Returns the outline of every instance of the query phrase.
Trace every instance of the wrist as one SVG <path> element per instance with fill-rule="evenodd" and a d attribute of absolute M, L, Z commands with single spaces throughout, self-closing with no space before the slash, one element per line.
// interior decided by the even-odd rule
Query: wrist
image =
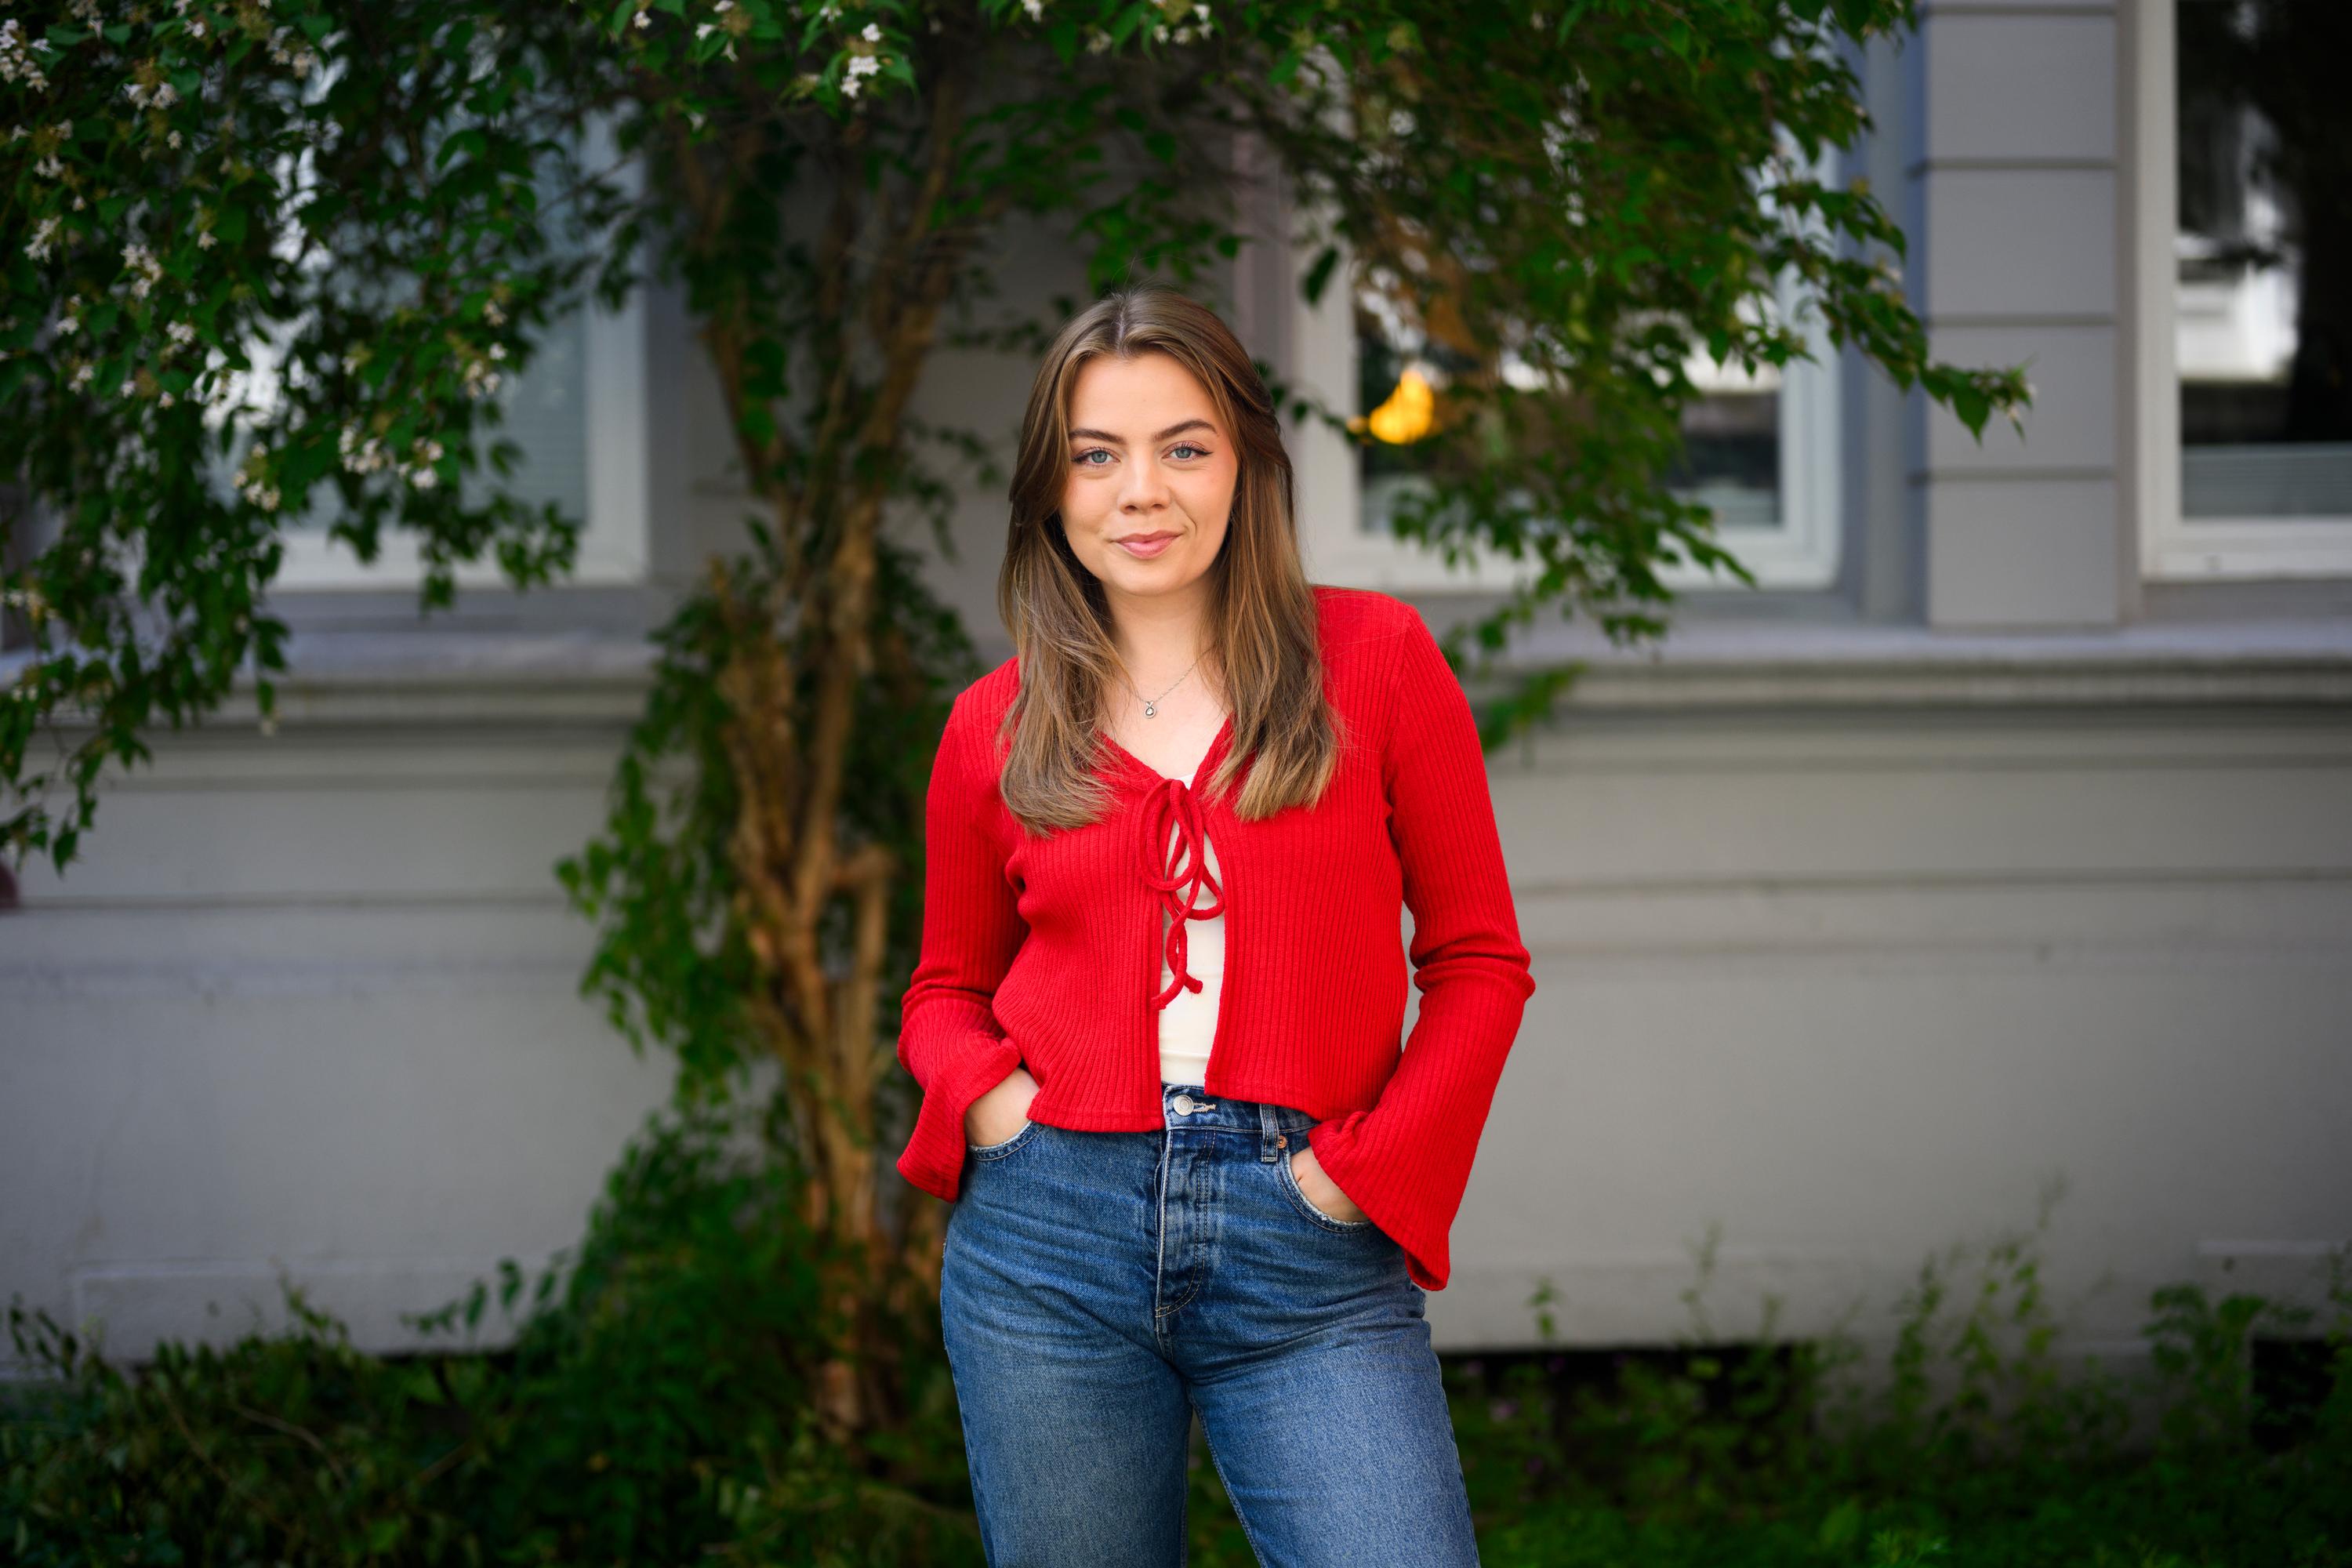
<path fill-rule="evenodd" d="M 969 1103 L 963 1121 L 968 1142 L 995 1142 L 980 1134 L 998 1122 L 1000 1109 L 1009 1106 L 1020 1107 L 1020 1115 L 1025 1120 L 1026 1105 L 1039 1089 L 1034 1078 L 1024 1066 L 1017 1063 L 1008 1074 Z"/>

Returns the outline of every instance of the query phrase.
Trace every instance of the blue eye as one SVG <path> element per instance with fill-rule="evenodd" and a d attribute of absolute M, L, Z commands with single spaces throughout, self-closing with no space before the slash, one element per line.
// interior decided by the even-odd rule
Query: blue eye
<path fill-rule="evenodd" d="M 1204 457 L 1209 455 L 1206 449 L 1190 442 L 1181 443 L 1177 450 L 1190 450 L 1200 456 Z"/>

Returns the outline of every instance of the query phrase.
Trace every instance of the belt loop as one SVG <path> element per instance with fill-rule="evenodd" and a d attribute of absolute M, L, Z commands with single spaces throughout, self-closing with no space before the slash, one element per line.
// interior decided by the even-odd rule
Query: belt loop
<path fill-rule="evenodd" d="M 1280 1156 L 1281 1150 L 1276 1141 L 1281 1137 L 1275 1108 L 1271 1102 L 1261 1101 L 1258 1106 L 1261 1124 L 1261 1163 L 1271 1163 Z"/>

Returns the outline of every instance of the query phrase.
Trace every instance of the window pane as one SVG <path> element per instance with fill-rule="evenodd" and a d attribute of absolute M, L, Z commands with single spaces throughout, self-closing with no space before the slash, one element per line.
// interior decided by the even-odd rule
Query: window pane
<path fill-rule="evenodd" d="M 1413 330 L 1386 297 L 1368 287 L 1357 295 L 1355 316 L 1358 359 L 1358 416 L 1376 439 L 1359 447 L 1360 526 L 1366 533 L 1389 533 L 1396 498 L 1401 489 L 1421 488 L 1422 457 L 1413 445 L 1444 417 L 1441 401 L 1452 378 L 1477 374 L 1477 360 L 1431 336 Z"/>
<path fill-rule="evenodd" d="M 2177 0 L 2178 216 L 2176 349 L 2180 378 L 2182 514 L 2187 518 L 2261 520 L 2352 515 L 2352 201 L 2344 185 L 2352 125 L 2340 83 L 2341 52 L 2320 46 L 2334 7 L 2291 0 Z"/>
<path fill-rule="evenodd" d="M 1685 450 L 1665 476 L 1666 486 L 1680 499 L 1709 505 L 1722 527 L 1775 528 L 1783 522 L 1780 475 L 1780 379 L 1776 367 L 1762 365 L 1755 378 L 1748 377 L 1736 363 L 1719 367 L 1702 353 L 1685 366 L 1685 373 L 1703 393 L 1685 405 L 1682 422 Z"/>
<path fill-rule="evenodd" d="M 480 461 L 461 480 L 459 495 L 467 507 L 478 507 L 499 487 L 533 510 L 551 500 L 574 520 L 585 520 L 588 503 L 587 305 L 582 305 L 548 325 L 534 350 L 528 368 L 520 374 L 501 364 L 496 390 L 486 398 L 503 411 L 499 426 L 478 431 L 474 444 Z M 282 367 L 278 343 L 259 340 L 247 344 L 253 369 L 236 378 L 240 392 L 231 402 L 249 402 L 267 411 L 277 405 Z M 346 510 L 331 480 L 313 485 L 306 511 L 282 515 L 281 525 L 289 533 L 323 533 Z M 234 488 L 235 475 L 251 444 L 248 421 L 236 416 L 239 435 L 230 453 L 210 458 L 214 483 L 224 491 Z M 511 472 L 502 479 L 488 465 L 488 451 L 501 440 L 511 440 L 521 449 Z M 553 175 L 542 169 L 539 182 L 542 211 L 559 196 Z M 402 484 L 395 468 L 380 471 L 367 481 L 370 485 Z M 331 258 L 315 253 L 314 266 L 331 267 Z M 224 412 L 215 407 L 207 419 L 217 427 Z"/>
<path fill-rule="evenodd" d="M 1662 478 L 1673 494 L 1711 506 L 1723 527 L 1778 529 L 1784 523 L 1781 477 L 1781 374 L 1765 364 L 1751 377 L 1735 364 L 1719 367 L 1702 351 L 1686 362 L 1685 374 L 1701 393 L 1686 404 L 1683 415 L 1684 453 Z M 1397 491 L 1413 486 L 1422 468 L 1412 447 L 1432 419 L 1443 419 L 1444 391 L 1450 378 L 1477 373 L 1476 362 L 1443 342 L 1413 331 L 1375 290 L 1366 289 L 1357 299 L 1358 413 L 1377 439 L 1358 448 L 1364 532 L 1387 532 Z"/>

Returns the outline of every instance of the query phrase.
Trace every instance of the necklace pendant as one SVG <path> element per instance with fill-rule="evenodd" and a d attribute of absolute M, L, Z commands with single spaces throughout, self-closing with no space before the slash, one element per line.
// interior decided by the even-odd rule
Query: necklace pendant
<path fill-rule="evenodd" d="M 1151 702 L 1147 702 L 1144 707 L 1144 716 L 1149 719 L 1156 716 L 1156 708 Z"/>

